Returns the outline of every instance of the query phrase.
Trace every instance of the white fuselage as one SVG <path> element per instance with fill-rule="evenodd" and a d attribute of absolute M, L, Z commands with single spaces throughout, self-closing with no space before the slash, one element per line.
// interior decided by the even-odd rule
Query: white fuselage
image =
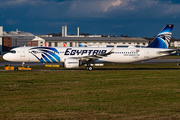
<path fill-rule="evenodd" d="M 107 47 L 20 47 L 10 50 L 16 52 L 11 52 L 4 55 L 3 58 L 8 61 L 17 62 L 43 62 L 47 63 L 60 62 L 64 62 L 65 59 L 68 58 L 82 57 L 106 53 L 107 53 L 113 48 Z M 93 60 L 94 63 L 103 63 L 107 62 L 116 63 L 131 63 L 135 62 L 142 61 L 159 57 L 169 55 L 169 53 L 165 53 L 161 54 L 158 52 L 166 51 L 170 49 L 149 48 L 126 47 L 125 48 L 121 47 L 117 47 L 112 54 L 102 57 L 98 58 Z"/>

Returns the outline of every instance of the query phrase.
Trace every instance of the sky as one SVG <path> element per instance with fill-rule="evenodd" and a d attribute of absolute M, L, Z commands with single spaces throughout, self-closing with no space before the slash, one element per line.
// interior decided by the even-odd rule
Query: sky
<path fill-rule="evenodd" d="M 174 24 L 173 34 L 172 37 L 180 40 L 180 0 L 0 0 L 0 26 L 3 26 L 3 30 L 8 32 L 18 30 L 32 33 L 35 35 L 44 35 L 50 33 L 57 33 L 62 32 L 62 26 L 67 25 L 68 34 L 77 34 L 77 27 L 81 28 L 80 29 L 80 33 L 87 33 L 101 35 L 116 35 L 118 38 L 121 34 L 136 37 L 153 37 L 159 33 L 163 28 L 167 24 Z"/>

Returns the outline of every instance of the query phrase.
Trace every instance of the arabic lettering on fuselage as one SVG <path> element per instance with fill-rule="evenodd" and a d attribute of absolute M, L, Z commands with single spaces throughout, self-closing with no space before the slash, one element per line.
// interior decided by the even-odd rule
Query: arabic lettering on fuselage
<path fill-rule="evenodd" d="M 104 54 L 105 54 L 107 50 L 76 50 L 71 48 L 67 48 L 64 54 L 65 55 L 82 55 L 86 54 L 91 55 Z"/>

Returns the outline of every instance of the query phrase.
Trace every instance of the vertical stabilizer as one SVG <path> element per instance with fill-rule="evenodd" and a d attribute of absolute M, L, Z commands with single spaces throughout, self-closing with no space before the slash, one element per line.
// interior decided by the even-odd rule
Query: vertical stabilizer
<path fill-rule="evenodd" d="M 158 48 L 162 48 L 167 49 L 170 45 L 170 41 L 172 33 L 172 32 L 174 25 L 166 25 L 164 28 L 156 37 L 151 43 L 149 46 L 146 47 Z"/>

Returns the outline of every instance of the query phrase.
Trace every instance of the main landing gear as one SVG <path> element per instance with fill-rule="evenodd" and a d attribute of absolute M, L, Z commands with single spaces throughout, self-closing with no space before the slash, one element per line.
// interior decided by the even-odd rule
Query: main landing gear
<path fill-rule="evenodd" d="M 93 67 L 91 65 L 87 64 L 86 69 L 90 71 L 94 70 L 93 69 Z"/>

